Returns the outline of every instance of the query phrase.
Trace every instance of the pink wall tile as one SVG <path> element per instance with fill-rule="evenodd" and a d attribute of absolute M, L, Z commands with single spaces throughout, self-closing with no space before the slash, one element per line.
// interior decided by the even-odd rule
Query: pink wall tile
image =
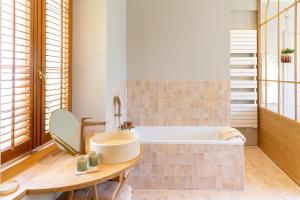
<path fill-rule="evenodd" d="M 230 85 L 229 81 L 128 81 L 127 86 L 127 99 L 128 119 L 138 126 L 174 126 L 178 125 L 187 126 L 201 125 L 210 126 L 230 126 Z"/>
<path fill-rule="evenodd" d="M 148 150 L 144 154 L 141 161 L 135 169 L 132 175 L 134 178 L 129 178 L 128 182 L 133 188 L 140 189 L 178 189 L 182 190 L 189 189 L 206 189 L 229 190 L 239 190 L 243 189 L 244 173 L 244 166 L 243 147 L 234 145 L 223 145 L 193 144 L 189 145 L 183 144 L 143 144 L 143 148 Z M 193 154 L 188 150 L 196 150 Z M 188 145 L 192 148 L 187 148 Z"/>

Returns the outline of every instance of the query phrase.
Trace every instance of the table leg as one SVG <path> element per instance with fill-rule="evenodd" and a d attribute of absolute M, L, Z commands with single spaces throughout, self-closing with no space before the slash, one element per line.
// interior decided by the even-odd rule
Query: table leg
<path fill-rule="evenodd" d="M 98 194 L 97 185 L 93 185 L 92 187 L 93 191 L 93 199 L 95 200 L 99 200 Z"/>
<path fill-rule="evenodd" d="M 74 192 L 75 191 L 68 191 L 67 194 L 67 200 L 73 200 Z"/>
<path fill-rule="evenodd" d="M 118 186 L 114 192 L 112 200 L 118 200 L 120 194 L 127 179 L 133 170 L 131 168 L 126 175 L 125 173 L 120 174 L 119 178 L 119 182 Z"/>
<path fill-rule="evenodd" d="M 94 189 L 91 187 L 89 187 L 88 190 L 85 195 L 85 198 L 88 199 L 90 192 Z"/>

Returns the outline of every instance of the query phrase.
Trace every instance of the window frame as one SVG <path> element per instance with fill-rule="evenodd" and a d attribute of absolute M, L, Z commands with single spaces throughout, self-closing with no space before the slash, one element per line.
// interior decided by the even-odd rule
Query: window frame
<path fill-rule="evenodd" d="M 298 94 L 299 90 L 298 86 L 300 83 L 298 79 L 298 75 L 300 69 L 298 65 L 298 51 L 297 38 L 299 22 L 298 17 L 299 13 L 300 0 L 294 0 L 294 2 L 289 4 L 284 7 L 280 4 L 282 0 L 277 0 L 276 3 L 277 5 L 276 14 L 269 16 L 268 12 L 270 0 L 258 0 L 258 23 L 257 27 L 258 31 L 258 69 L 259 103 L 259 109 L 266 109 L 290 119 L 300 122 L 300 117 L 298 111 L 298 104 L 299 100 Z M 284 80 L 282 76 L 281 71 L 282 67 L 284 67 L 280 60 L 282 44 L 281 43 L 281 38 L 282 34 L 280 21 L 284 14 L 285 13 L 292 10 L 293 8 L 294 14 L 293 25 L 294 29 L 293 38 L 292 42 L 294 47 L 293 68 L 294 74 L 293 80 Z M 267 46 L 268 30 L 268 24 L 276 19 L 277 25 L 277 50 L 278 76 L 277 80 L 268 79 L 268 65 L 267 60 L 268 50 Z M 285 99 L 286 93 L 282 94 L 281 87 L 285 86 L 293 83 L 294 89 L 294 112 L 293 117 L 288 117 L 281 107 L 284 106 L 282 103 Z M 278 96 L 278 105 L 276 111 L 270 109 L 268 105 L 268 89 L 267 83 L 274 83 L 278 84 L 277 92 Z M 263 78 L 262 59 L 264 55 L 264 76 Z M 263 3 L 266 4 L 265 8 L 261 8 Z M 264 49 L 264 52 L 262 52 L 262 45 Z M 262 29 L 265 32 L 262 35 Z M 264 16 L 261 14 L 264 13 Z"/>
<path fill-rule="evenodd" d="M 44 134 L 45 118 L 45 104 L 44 100 L 45 92 L 45 80 L 39 75 L 45 72 L 45 62 L 44 64 L 45 56 L 45 33 L 46 29 L 45 25 L 46 11 L 46 0 L 27 0 L 31 2 L 31 13 L 32 25 L 31 29 L 32 31 L 31 35 L 32 41 L 31 40 L 32 50 L 32 60 L 31 67 L 32 81 L 31 79 L 32 84 L 30 88 L 31 92 L 32 100 L 30 109 L 31 111 L 31 134 L 30 132 L 31 139 L 27 142 L 21 144 L 12 148 L 7 149 L 3 151 L 0 150 L 1 158 L 1 164 L 2 164 L 20 156 L 29 152 L 47 142 L 52 139 L 51 138 L 50 134 Z M 68 100 L 69 100 L 68 108 L 71 112 L 72 102 L 72 23 L 73 1 L 69 0 L 69 16 L 70 22 L 69 27 L 69 51 L 68 86 L 69 96 Z"/>

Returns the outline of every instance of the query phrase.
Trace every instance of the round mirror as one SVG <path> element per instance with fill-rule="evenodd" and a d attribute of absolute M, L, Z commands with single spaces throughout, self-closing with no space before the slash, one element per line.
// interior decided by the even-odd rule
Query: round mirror
<path fill-rule="evenodd" d="M 59 148 L 72 154 L 77 154 L 80 150 L 80 124 L 79 122 L 72 113 L 63 109 L 59 109 L 54 111 L 51 115 L 49 123 L 50 133 L 52 138 Z"/>

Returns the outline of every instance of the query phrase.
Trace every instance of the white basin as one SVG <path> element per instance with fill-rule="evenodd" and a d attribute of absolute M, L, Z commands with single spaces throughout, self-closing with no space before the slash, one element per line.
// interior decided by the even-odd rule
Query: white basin
<path fill-rule="evenodd" d="M 100 163 L 105 164 L 115 164 L 125 162 L 133 159 L 137 157 L 140 153 L 140 147 L 139 136 L 133 133 L 129 132 L 107 132 L 105 133 L 101 133 L 97 134 L 90 139 L 90 151 L 95 151 L 99 153 L 100 155 Z"/>

